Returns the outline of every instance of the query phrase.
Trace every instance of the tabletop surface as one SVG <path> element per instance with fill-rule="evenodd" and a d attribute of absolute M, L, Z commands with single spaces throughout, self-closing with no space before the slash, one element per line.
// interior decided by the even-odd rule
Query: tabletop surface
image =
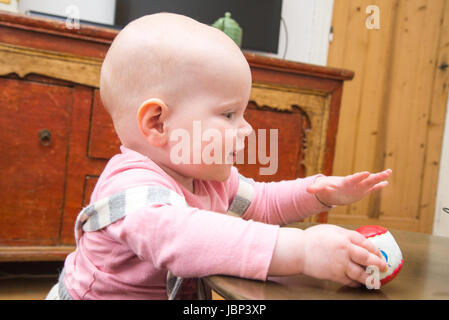
<path fill-rule="evenodd" d="M 449 299 L 449 238 L 436 236 L 420 233 L 390 230 L 402 251 L 404 262 L 402 269 L 396 278 L 378 290 L 369 290 L 364 286 L 357 288 L 350 288 L 334 282 L 317 279 L 302 275 L 279 277 L 269 277 L 267 281 L 260 281 L 227 276 L 216 275 L 205 278 L 206 283 L 219 294 L 226 299 L 262 300 L 297 299 L 322 300 L 327 299 L 346 299 L 350 300 L 361 299 Z M 300 228 L 305 228 L 310 225 L 304 224 Z"/>

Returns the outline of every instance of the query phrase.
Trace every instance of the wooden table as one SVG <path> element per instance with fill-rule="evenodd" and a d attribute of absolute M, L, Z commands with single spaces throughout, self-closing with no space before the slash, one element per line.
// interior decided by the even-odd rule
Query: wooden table
<path fill-rule="evenodd" d="M 316 279 L 302 275 L 283 277 L 269 277 L 266 282 L 219 275 L 205 278 L 205 283 L 224 298 L 236 300 L 251 300 L 308 299 L 312 300 L 345 299 L 351 300 L 358 299 L 449 299 L 449 238 L 395 230 L 390 230 L 400 247 L 404 258 L 404 264 L 402 270 L 394 280 L 377 290 L 369 290 L 364 287 L 354 289 L 334 282 Z M 311 224 L 302 224 L 300 228 L 305 228 Z M 344 226 L 349 229 L 353 227 Z"/>

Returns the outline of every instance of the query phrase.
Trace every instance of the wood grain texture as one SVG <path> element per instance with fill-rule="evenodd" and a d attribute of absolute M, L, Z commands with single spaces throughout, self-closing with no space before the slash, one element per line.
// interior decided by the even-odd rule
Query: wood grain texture
<path fill-rule="evenodd" d="M 69 137 L 68 125 L 72 109 L 72 88 L 0 78 L 0 126 L 2 130 L 0 141 L 2 148 L 0 163 L 2 170 L 0 201 L 0 245 L 27 245 L 32 244 L 53 245 L 58 243 L 59 233 L 59 223 L 63 206 L 67 144 Z M 45 129 L 50 135 L 46 141 L 42 142 L 38 134 Z"/>
<path fill-rule="evenodd" d="M 344 89 L 333 174 L 344 175 L 363 170 L 378 171 L 388 168 L 393 170 L 389 187 L 355 204 L 333 210 L 329 217 L 329 222 L 353 224 L 378 224 L 410 231 L 432 232 L 438 167 L 446 108 L 448 72 L 439 70 L 438 66 L 447 58 L 448 0 L 427 1 L 421 0 L 407 1 L 403 0 L 387 1 L 350 0 L 335 2 L 333 19 L 334 39 L 330 47 L 328 64 L 353 69 L 356 74 L 355 80 L 347 84 Z M 380 30 L 365 28 L 365 8 L 369 5 L 378 5 L 380 12 Z"/>

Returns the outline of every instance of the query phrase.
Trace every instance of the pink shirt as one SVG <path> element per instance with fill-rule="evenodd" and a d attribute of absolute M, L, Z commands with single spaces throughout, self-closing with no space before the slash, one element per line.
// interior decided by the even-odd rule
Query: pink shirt
<path fill-rule="evenodd" d="M 92 203 L 123 190 L 138 186 L 164 186 L 183 196 L 190 207 L 180 208 L 161 203 L 154 203 L 135 212 L 99 231 L 84 233 L 76 250 L 67 257 L 65 264 L 65 286 L 73 299 L 167 299 L 166 288 L 166 277 L 168 270 L 182 278 L 195 278 L 213 274 L 222 274 L 262 280 L 266 279 L 277 238 L 279 225 L 295 221 L 329 209 L 318 202 L 306 189 L 317 176 L 287 181 L 254 184 L 255 195 L 242 219 L 225 214 L 237 191 L 239 182 L 237 169 L 232 167 L 230 178 L 226 182 L 194 180 L 194 194 L 177 182 L 150 159 L 134 151 L 122 146 L 121 153 L 111 158 L 99 179 L 91 198 Z M 184 279 L 181 298 L 195 298 L 195 281 Z"/>

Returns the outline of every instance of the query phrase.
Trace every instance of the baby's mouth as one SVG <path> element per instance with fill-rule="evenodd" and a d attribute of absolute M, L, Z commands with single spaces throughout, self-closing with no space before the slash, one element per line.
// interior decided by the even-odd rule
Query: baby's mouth
<path fill-rule="evenodd" d="M 232 159 L 232 162 L 230 163 L 235 163 L 236 159 L 236 152 L 234 151 L 235 152 L 230 152 L 228 155 L 229 159 Z"/>

